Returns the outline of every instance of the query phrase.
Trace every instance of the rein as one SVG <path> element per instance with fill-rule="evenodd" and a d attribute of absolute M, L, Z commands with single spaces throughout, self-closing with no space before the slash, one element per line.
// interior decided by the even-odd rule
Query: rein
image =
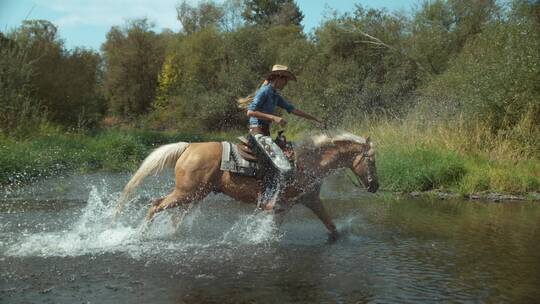
<path fill-rule="evenodd" d="M 355 153 L 353 160 L 352 168 L 345 171 L 347 176 L 355 186 L 359 187 L 363 186 L 359 177 L 355 173 L 355 168 L 361 164 L 364 163 L 366 167 L 366 177 L 369 184 L 370 184 L 375 180 L 374 175 L 374 162 L 369 158 L 371 157 L 370 152 L 371 147 L 369 143 L 364 145 L 360 153 Z M 303 162 L 299 161 L 298 156 L 305 154 L 301 152 L 295 154 L 295 164 L 297 172 L 301 173 L 310 179 L 317 180 L 318 178 L 307 168 Z"/>
<path fill-rule="evenodd" d="M 373 167 L 369 158 L 369 154 L 368 151 L 364 151 L 362 154 L 362 160 L 365 161 L 366 161 L 367 173 L 367 177 L 368 183 L 371 183 L 373 180 Z"/>
<path fill-rule="evenodd" d="M 373 168 L 371 164 L 370 165 L 369 154 L 369 148 L 367 152 L 366 149 L 363 149 L 365 150 L 361 153 L 361 157 L 359 161 L 354 163 L 353 168 L 357 165 L 362 162 L 366 162 L 367 174 L 367 178 L 369 184 L 373 181 Z M 359 178 L 356 174 L 348 172 L 347 175 L 351 181 L 355 186 L 360 187 L 361 183 L 359 182 Z"/>

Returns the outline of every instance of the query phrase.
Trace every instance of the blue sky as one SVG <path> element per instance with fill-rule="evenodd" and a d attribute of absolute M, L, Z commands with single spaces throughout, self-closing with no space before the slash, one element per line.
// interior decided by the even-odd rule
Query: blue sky
<path fill-rule="evenodd" d="M 181 0 L 91 0 L 0 0 L 0 31 L 7 31 L 19 25 L 28 15 L 28 19 L 45 19 L 51 21 L 58 26 L 60 35 L 68 48 L 79 46 L 91 48 L 98 50 L 111 26 L 123 24 L 127 19 L 142 17 L 147 17 L 156 24 L 156 30 L 167 28 L 177 31 L 181 28 L 176 18 L 176 6 Z M 330 9 L 334 9 L 341 13 L 353 11 L 356 3 L 365 7 L 380 8 L 386 8 L 391 11 L 400 10 L 410 11 L 414 4 L 419 2 L 415 0 L 405 0 L 399 1 L 383 0 L 296 0 L 297 4 L 305 15 L 303 23 L 305 31 L 308 32 L 319 25 L 324 15 Z M 198 0 L 189 0 L 189 2 L 196 4 Z"/>

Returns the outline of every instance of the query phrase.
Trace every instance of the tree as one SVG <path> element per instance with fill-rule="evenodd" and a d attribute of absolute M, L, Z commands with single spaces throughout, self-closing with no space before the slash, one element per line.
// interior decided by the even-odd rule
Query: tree
<path fill-rule="evenodd" d="M 538 101 L 540 94 L 539 78 L 540 72 L 540 39 L 535 33 L 537 29 L 534 21 L 526 17 L 518 20 L 502 20 L 488 26 L 474 39 L 468 41 L 445 73 L 441 74 L 420 91 L 427 116 L 431 118 L 454 120 L 461 115 L 472 127 L 479 126 L 490 131 L 493 136 L 503 135 L 516 141 L 515 149 L 529 145 L 526 150 L 537 153 L 538 149 L 529 147 L 540 147 L 540 105 Z"/>
<path fill-rule="evenodd" d="M 106 65 L 104 86 L 113 113 L 126 118 L 131 118 L 148 112 L 155 96 L 158 75 L 164 59 L 164 44 L 160 36 L 150 29 L 154 26 L 146 19 L 137 19 L 129 21 L 123 28 L 115 26 L 111 28 L 106 37 L 106 42 L 101 46 Z"/>
<path fill-rule="evenodd" d="M 473 1 L 461 0 L 438 0 L 434 1 L 424 1 L 420 9 L 416 12 L 412 21 L 412 33 L 410 41 L 411 51 L 414 57 L 419 59 L 425 67 L 429 69 L 432 74 L 442 74 L 448 67 L 448 62 L 458 54 L 469 39 L 472 39 L 482 31 L 483 27 L 494 19 L 498 15 L 499 9 L 494 0 L 477 0 Z"/>
<path fill-rule="evenodd" d="M 297 5 L 294 0 L 245 0 L 245 8 L 242 15 L 247 22 L 251 24 L 266 25 L 293 25 L 300 26 L 304 16 Z"/>
<path fill-rule="evenodd" d="M 77 47 L 74 49 L 66 52 L 62 60 L 62 71 L 58 76 L 58 82 L 65 84 L 60 90 L 66 104 L 61 108 L 62 113 L 57 114 L 58 117 L 69 125 L 79 127 L 77 128 L 94 126 L 101 118 L 106 111 L 106 102 L 101 88 L 103 77 L 101 68 L 102 60 L 98 53 L 92 50 Z"/>
<path fill-rule="evenodd" d="M 222 21 L 222 29 L 226 31 L 231 32 L 239 29 L 243 24 L 243 19 L 242 14 L 244 7 L 243 0 L 226 0 L 223 5 L 223 9 L 224 15 Z"/>
<path fill-rule="evenodd" d="M 191 5 L 185 0 L 183 0 L 182 3 L 177 6 L 177 17 L 182 25 L 182 29 L 184 33 L 189 34 L 200 31 L 208 27 L 213 26 L 219 28 L 224 17 L 224 11 L 223 7 L 216 4 L 212 1 L 203 1 L 199 3 L 197 7 Z"/>
<path fill-rule="evenodd" d="M 219 86 L 217 76 L 223 63 L 223 40 L 220 33 L 213 26 L 188 35 L 178 37 L 177 41 L 170 47 L 159 76 L 158 94 L 154 106 L 160 117 L 155 117 L 161 121 L 165 120 L 167 124 L 185 128 L 194 127 L 205 127 L 205 129 L 219 128 L 221 124 L 209 118 L 213 113 L 221 111 L 222 107 L 216 104 L 222 102 L 222 97 L 218 94 Z"/>
<path fill-rule="evenodd" d="M 95 52 L 90 50 L 78 49 L 71 51 L 66 50 L 62 41 L 57 34 L 57 26 L 46 20 L 25 20 L 20 27 L 10 34 L 11 39 L 16 42 L 19 48 L 25 52 L 25 62 L 31 64 L 32 73 L 30 74 L 29 82 L 31 89 L 28 89 L 34 99 L 39 100 L 40 106 L 45 108 L 50 121 L 66 126 L 84 126 L 98 122 L 97 121 L 104 110 L 104 102 L 98 87 L 100 79 L 99 67 L 101 63 L 101 57 Z"/>
<path fill-rule="evenodd" d="M 0 31 L 0 132 L 8 134 L 20 133 L 24 135 L 34 130 L 43 120 L 45 115 L 39 102 L 31 96 L 31 86 L 30 81 L 33 73 L 32 66 L 27 59 L 27 54 L 23 48 L 14 40 L 7 37 Z"/>

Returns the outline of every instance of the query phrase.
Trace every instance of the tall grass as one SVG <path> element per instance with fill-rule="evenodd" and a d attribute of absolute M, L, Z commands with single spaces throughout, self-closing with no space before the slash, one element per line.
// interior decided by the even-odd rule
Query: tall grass
<path fill-rule="evenodd" d="M 360 123 L 349 126 L 349 130 L 357 134 L 370 135 L 377 148 L 377 165 L 380 182 L 383 190 L 403 192 L 438 190 L 468 194 L 486 192 L 493 192 L 523 194 L 529 192 L 540 192 L 540 161 L 535 155 L 519 147 L 512 137 L 494 136 L 481 127 L 465 129 L 464 122 L 457 120 L 454 124 L 444 123 L 426 125 L 419 119 L 410 118 L 403 121 L 382 119 L 376 121 L 365 119 Z M 16 140 L 9 137 L 0 137 L 0 184 L 26 183 L 33 180 L 70 171 L 87 172 L 99 170 L 114 171 L 132 171 L 137 168 L 144 157 L 154 148 L 162 144 L 181 141 L 201 141 L 230 139 L 237 134 L 225 133 L 201 135 L 131 130 L 111 130 L 88 133 L 67 134 L 53 129 L 44 129 L 39 134 L 27 140 Z M 298 138 L 300 133 L 308 127 L 293 124 L 287 133 L 293 138 Z"/>
<path fill-rule="evenodd" d="M 471 128 L 468 122 L 459 120 L 449 123 L 436 123 L 426 124 L 416 117 L 410 117 L 404 120 L 394 120 L 380 119 L 376 121 L 366 119 L 362 122 L 349 128 L 357 133 L 369 134 L 377 146 L 377 162 L 379 177 L 383 189 L 408 192 L 413 191 L 438 190 L 457 192 L 463 194 L 490 192 L 521 194 L 529 192 L 540 192 L 540 161 L 534 151 L 515 138 L 504 134 L 494 135 L 488 130 L 479 126 Z"/>

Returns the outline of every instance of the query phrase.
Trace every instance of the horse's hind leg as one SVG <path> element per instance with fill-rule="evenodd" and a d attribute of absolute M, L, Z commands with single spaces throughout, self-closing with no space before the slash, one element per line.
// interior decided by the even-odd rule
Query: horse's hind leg
<path fill-rule="evenodd" d="M 172 218 L 172 224 L 175 230 L 179 228 L 180 225 L 189 212 L 195 203 L 193 202 L 190 203 L 181 205 L 179 208 L 180 208 L 179 212 L 174 214 Z"/>
<path fill-rule="evenodd" d="M 175 190 L 164 198 L 157 199 L 152 202 L 149 210 L 148 210 L 146 218 L 147 222 L 151 222 L 155 214 L 168 208 L 171 208 L 178 205 L 182 204 L 185 200 L 185 196 L 179 193 Z"/>
<path fill-rule="evenodd" d="M 182 206 L 182 214 L 185 215 L 189 210 L 192 203 L 201 199 L 206 196 L 209 192 L 199 193 L 198 195 L 194 194 L 187 194 L 176 190 L 161 200 L 152 205 L 149 210 L 146 217 L 147 222 L 150 222 L 152 220 L 156 213 L 160 212 L 166 209 L 173 208 L 178 206 Z M 183 216 L 180 217 L 183 218 Z"/>
<path fill-rule="evenodd" d="M 151 206 L 157 206 L 161 204 L 161 202 L 167 197 L 160 197 L 162 198 L 157 198 L 152 200 L 150 203 Z"/>

